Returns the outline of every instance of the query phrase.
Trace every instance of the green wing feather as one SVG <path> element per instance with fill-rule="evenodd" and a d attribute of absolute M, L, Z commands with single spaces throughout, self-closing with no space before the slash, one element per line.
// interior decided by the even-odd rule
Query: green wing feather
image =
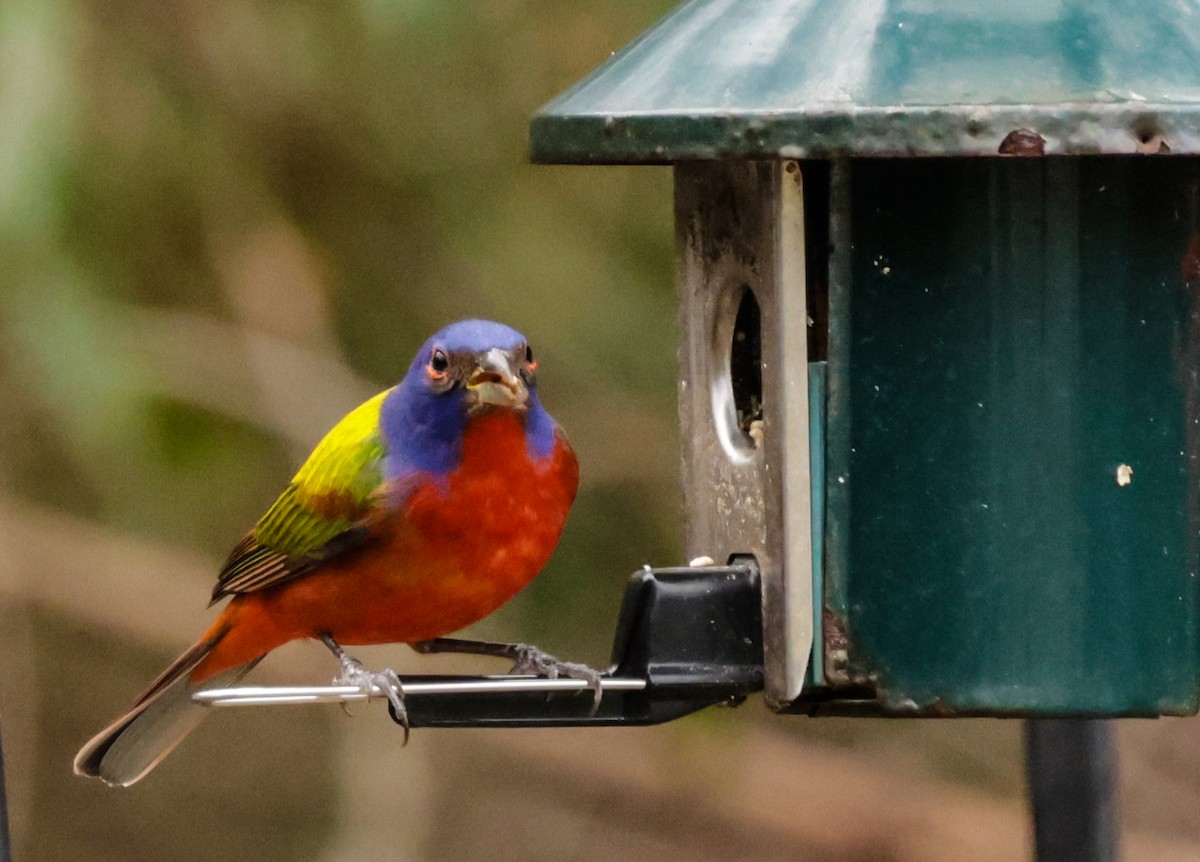
<path fill-rule="evenodd" d="M 380 411 L 388 389 L 351 411 L 323 438 L 284 491 L 249 533 L 233 550 L 221 570 L 213 594 L 213 602 L 226 595 L 251 592 L 288 580 L 360 543 L 366 537 L 373 495 L 382 481 L 382 464 L 386 451 L 379 429 Z"/>

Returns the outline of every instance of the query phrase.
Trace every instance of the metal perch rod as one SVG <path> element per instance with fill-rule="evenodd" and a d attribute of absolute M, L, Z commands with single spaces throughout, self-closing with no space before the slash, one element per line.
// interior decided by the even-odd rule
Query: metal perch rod
<path fill-rule="evenodd" d="M 369 695 L 359 686 L 241 686 L 201 691 L 192 696 L 195 702 L 209 706 L 248 706 L 362 702 L 386 697 L 381 689 L 374 687 Z M 589 686 L 585 680 L 561 678 L 517 677 L 498 676 L 434 682 L 403 682 L 404 697 L 471 695 L 520 692 L 569 693 L 584 691 Z M 601 691 L 640 691 L 646 688 L 646 680 L 633 678 L 602 678 Z"/>

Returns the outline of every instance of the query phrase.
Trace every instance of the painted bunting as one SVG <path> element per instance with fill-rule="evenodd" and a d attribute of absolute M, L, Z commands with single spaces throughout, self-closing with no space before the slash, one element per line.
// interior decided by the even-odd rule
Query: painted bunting
<path fill-rule="evenodd" d="M 370 673 L 341 649 L 342 644 L 408 643 L 422 652 L 462 651 L 507 656 L 524 672 L 581 675 L 599 686 L 595 672 L 521 644 L 484 644 L 441 637 L 485 617 L 527 585 L 546 564 L 561 534 L 578 486 L 578 462 L 563 433 L 539 402 L 536 385 L 537 362 L 525 337 L 513 329 L 487 320 L 466 320 L 444 327 L 421 347 L 401 382 L 353 410 L 324 437 L 278 499 L 231 553 L 219 574 L 211 600 L 231 599 L 208 630 L 149 686 L 132 708 L 87 743 L 75 758 L 75 771 L 117 785 L 131 785 L 151 770 L 205 716 L 206 708 L 191 702 L 195 690 L 232 684 L 274 648 L 298 638 L 322 639 L 341 661 L 341 681 L 384 690 L 400 718 L 406 716 L 400 682 L 392 670 Z"/>

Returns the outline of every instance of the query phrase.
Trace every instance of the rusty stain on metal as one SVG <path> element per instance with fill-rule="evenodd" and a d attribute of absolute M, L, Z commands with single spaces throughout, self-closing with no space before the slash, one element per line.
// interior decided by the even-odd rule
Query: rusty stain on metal
<path fill-rule="evenodd" d="M 1013 130 L 1004 138 L 999 147 L 998 151 L 1001 155 L 1024 156 L 1045 156 L 1045 139 L 1037 133 L 1028 129 L 1021 128 Z"/>
<path fill-rule="evenodd" d="M 1171 150 L 1161 133 L 1145 131 L 1138 134 L 1136 148 L 1137 152 L 1143 154 L 1169 154 Z"/>
<path fill-rule="evenodd" d="M 1187 249 L 1182 259 L 1181 266 L 1182 277 L 1186 287 L 1193 287 L 1200 286 L 1200 232 L 1192 235 Z"/>
<path fill-rule="evenodd" d="M 920 707 L 920 711 L 923 716 L 929 717 L 952 718 L 961 716 L 962 711 L 947 703 L 940 698 L 935 698 L 934 700 Z"/>
<path fill-rule="evenodd" d="M 825 674 L 830 683 L 837 685 L 845 685 L 850 683 L 849 666 L 849 639 L 846 633 L 844 619 L 826 607 L 822 611 L 825 663 Z"/>

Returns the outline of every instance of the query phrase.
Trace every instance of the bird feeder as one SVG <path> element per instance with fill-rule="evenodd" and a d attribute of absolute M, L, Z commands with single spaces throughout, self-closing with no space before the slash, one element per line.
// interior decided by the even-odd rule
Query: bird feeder
<path fill-rule="evenodd" d="M 723 564 L 753 561 L 761 576 L 766 698 L 776 710 L 903 715 L 1150 715 L 1195 713 L 1200 685 L 1200 24 L 1200 9 L 1164 1 L 982 4 L 963 0 L 849 0 L 839 3 L 691 0 L 534 117 L 530 137 L 536 163 L 673 164 L 680 323 L 679 395 L 688 552 Z"/>

